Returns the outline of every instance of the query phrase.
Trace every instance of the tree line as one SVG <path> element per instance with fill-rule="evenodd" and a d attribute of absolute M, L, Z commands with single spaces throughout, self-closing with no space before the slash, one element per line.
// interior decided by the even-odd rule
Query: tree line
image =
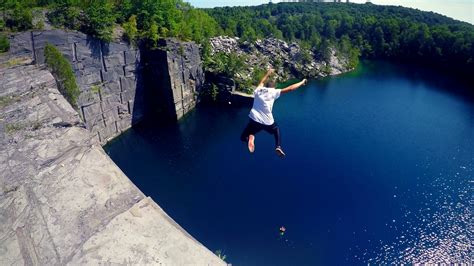
<path fill-rule="evenodd" d="M 37 28 L 32 22 L 32 11 L 41 8 L 49 10 L 48 18 L 54 26 L 79 30 L 106 41 L 111 41 L 113 34 L 113 30 L 116 25 L 120 25 L 124 28 L 126 37 L 132 42 L 142 39 L 154 42 L 163 37 L 176 37 L 183 40 L 192 40 L 200 43 L 218 34 L 220 28 L 214 19 L 202 10 L 193 8 L 190 4 L 180 0 L 145 0 L 141 1 L 131 0 L 0 0 L 0 26 L 3 31 L 22 31 Z"/>
<path fill-rule="evenodd" d="M 48 18 L 54 26 L 79 30 L 106 41 L 112 40 L 114 26 L 121 25 L 125 32 L 125 37 L 132 43 L 141 40 L 154 44 L 161 37 L 176 37 L 183 40 L 192 40 L 204 45 L 205 51 L 208 38 L 219 35 L 239 36 L 243 41 L 252 41 L 258 38 L 272 37 L 299 42 L 302 46 L 313 50 L 317 56 L 324 60 L 328 58 L 329 47 L 337 47 L 340 54 L 350 59 L 350 63 L 355 66 L 359 58 L 400 60 L 442 66 L 462 71 L 466 73 L 474 73 L 474 26 L 437 14 L 408 8 L 391 6 L 379 6 L 370 4 L 312 3 L 288 3 L 270 4 L 248 7 L 228 7 L 208 9 L 197 9 L 182 0 L 0 0 L 0 31 L 22 31 L 34 28 L 41 28 L 41 24 L 33 25 L 33 11 L 48 9 Z M 8 47 L 1 35 L 0 42 L 4 51 Z"/>
<path fill-rule="evenodd" d="M 346 54 L 351 60 L 356 62 L 359 55 L 363 58 L 374 59 L 385 59 L 418 62 L 450 68 L 452 67 L 465 73 L 474 73 L 474 25 L 462 22 L 431 12 L 425 12 L 408 8 L 392 6 L 381 6 L 370 4 L 312 3 L 281 3 L 264 5 L 253 7 L 228 7 L 205 9 L 219 24 L 224 34 L 232 36 L 237 36 L 245 40 L 253 40 L 270 36 L 283 39 L 287 41 L 297 41 L 308 47 L 314 48 L 316 53 L 323 57 L 327 57 L 328 47 L 332 45 L 338 47 L 340 52 Z"/>

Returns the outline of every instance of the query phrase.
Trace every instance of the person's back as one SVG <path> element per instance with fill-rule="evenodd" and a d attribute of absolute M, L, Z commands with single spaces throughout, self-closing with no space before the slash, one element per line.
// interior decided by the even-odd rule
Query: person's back
<path fill-rule="evenodd" d="M 274 102 L 282 94 L 295 90 L 306 83 L 306 79 L 300 82 L 287 87 L 281 90 L 279 89 L 275 89 L 275 82 L 271 81 L 264 86 L 265 82 L 274 71 L 273 69 L 269 69 L 258 85 L 254 92 L 254 99 L 253 106 L 249 114 L 249 121 L 241 135 L 241 140 L 247 142 L 249 151 L 253 154 L 255 147 L 254 141 L 255 139 L 255 134 L 262 130 L 264 130 L 273 135 L 275 139 L 275 152 L 281 157 L 286 156 L 281 147 L 281 141 L 279 128 L 273 117 L 272 111 Z"/>
<path fill-rule="evenodd" d="M 254 99 L 253 106 L 250 112 L 249 117 L 253 120 L 259 123 L 266 125 L 271 125 L 275 122 L 272 114 L 272 110 L 274 102 L 280 95 L 280 90 L 273 88 L 262 87 L 258 87 L 254 92 Z"/>

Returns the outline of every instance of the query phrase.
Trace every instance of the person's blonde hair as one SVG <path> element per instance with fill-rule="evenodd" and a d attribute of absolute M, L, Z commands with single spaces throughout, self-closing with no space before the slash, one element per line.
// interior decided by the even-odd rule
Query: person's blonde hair
<path fill-rule="evenodd" d="M 265 83 L 265 87 L 270 88 L 275 88 L 276 86 L 276 82 L 272 79 L 270 79 Z"/>

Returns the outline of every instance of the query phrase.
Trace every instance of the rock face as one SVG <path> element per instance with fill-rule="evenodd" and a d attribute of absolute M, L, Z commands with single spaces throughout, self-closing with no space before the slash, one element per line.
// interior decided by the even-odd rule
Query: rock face
<path fill-rule="evenodd" d="M 122 43 L 105 43 L 81 33 L 58 30 L 25 32 L 13 36 L 11 40 L 11 51 L 3 60 L 7 60 L 11 57 L 31 58 L 33 62 L 39 65 L 44 64 L 44 48 L 48 42 L 57 47 L 71 63 L 81 92 L 78 100 L 79 112 L 84 121 L 86 126 L 97 138 L 99 142 L 103 144 L 138 122 L 149 112 L 154 113 L 155 109 L 163 108 L 178 119 L 195 106 L 196 102 L 195 92 L 199 90 L 204 78 L 198 47 L 193 43 L 181 43 L 171 40 L 163 41 L 166 53 L 161 56 L 155 56 L 148 60 L 146 65 L 142 62 L 139 50 Z M 156 103 L 167 104 L 166 106 L 156 106 Z M 152 91 L 158 88 L 158 94 Z M 147 73 L 153 75 L 146 78 Z M 144 85 L 145 79 L 149 81 Z"/>
<path fill-rule="evenodd" d="M 52 30 L 50 31 L 38 31 L 21 33 L 12 37 L 10 55 L 16 57 L 20 56 L 32 58 L 33 62 L 39 65 L 44 64 L 44 48 L 48 43 L 57 47 L 66 58 L 70 61 L 76 76 L 76 80 L 81 91 L 78 101 L 79 110 L 87 128 L 96 136 L 100 143 L 104 143 L 111 138 L 115 137 L 135 123 L 144 117 L 143 95 L 139 94 L 142 90 L 140 86 L 139 66 L 140 52 L 124 44 L 116 43 L 106 44 L 79 32 L 68 32 L 61 30 Z"/>
<path fill-rule="evenodd" d="M 197 100 L 197 95 L 200 91 L 204 83 L 204 76 L 199 48 L 195 43 L 189 42 L 180 42 L 174 39 L 167 39 L 159 41 L 159 48 L 154 50 L 143 50 L 143 64 L 146 65 L 144 72 L 145 82 L 145 86 L 147 89 L 147 98 L 150 102 L 146 104 L 153 107 L 156 111 L 160 112 L 173 119 L 179 119 L 196 106 Z"/>
<path fill-rule="evenodd" d="M 144 196 L 103 151 L 96 135 L 88 130 L 78 114 L 58 91 L 54 78 L 45 68 L 32 65 L 21 65 L 12 67 L 0 67 L 0 188 L 0 265 L 47 265 L 112 264 L 199 265 L 226 265 L 222 261 L 183 230 L 152 200 Z M 111 57 L 120 60 L 128 57 L 122 53 L 123 56 Z M 114 68 L 109 68 L 109 74 L 114 73 Z"/>
<path fill-rule="evenodd" d="M 219 52 L 230 53 L 234 53 L 245 56 L 248 67 L 237 74 L 245 79 L 251 76 L 255 68 L 266 69 L 270 66 L 276 68 L 278 76 L 282 79 L 288 79 L 298 77 L 316 78 L 339 74 L 352 70 L 347 67 L 347 59 L 336 57 L 336 50 L 331 48 L 329 61 L 325 62 L 317 59 L 313 51 L 303 49 L 296 43 L 288 43 L 279 39 L 271 38 L 256 41 L 252 43 L 245 42 L 241 44 L 238 37 L 229 37 L 221 36 L 210 39 L 212 55 Z"/>

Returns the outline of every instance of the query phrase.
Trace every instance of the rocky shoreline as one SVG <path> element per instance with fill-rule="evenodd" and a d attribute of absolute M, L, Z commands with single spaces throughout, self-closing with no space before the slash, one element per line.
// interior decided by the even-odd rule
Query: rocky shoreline
<path fill-rule="evenodd" d="M 219 36 L 210 39 L 210 43 L 212 48 L 211 53 L 214 54 L 221 52 L 228 53 L 235 53 L 239 55 L 245 55 L 248 60 L 247 62 L 249 66 L 239 75 L 244 75 L 255 68 L 259 67 L 265 69 L 269 66 L 275 67 L 279 76 L 284 79 L 301 77 L 314 78 L 319 78 L 331 75 L 336 75 L 347 72 L 351 70 L 347 65 L 347 59 L 338 57 L 336 49 L 330 48 L 330 59 L 328 62 L 318 59 L 312 50 L 302 48 L 297 42 L 290 43 L 274 38 L 269 38 L 261 40 L 257 40 L 253 43 L 245 42 L 241 42 L 238 37 Z M 329 67 L 328 71 L 325 71 L 324 67 Z M 308 58 L 303 57 L 308 56 Z"/>
<path fill-rule="evenodd" d="M 256 70 L 262 71 L 271 66 L 276 69 L 276 78 L 284 81 L 295 78 L 320 78 L 328 76 L 341 74 L 352 70 L 348 65 L 348 59 L 338 55 L 336 48 L 330 48 L 330 53 L 329 60 L 325 61 L 318 58 L 314 51 L 302 47 L 296 42 L 290 43 L 274 38 L 269 38 L 252 42 L 243 42 L 237 37 L 218 36 L 210 39 L 211 55 L 214 57 L 220 53 L 229 54 L 234 54 L 239 57 L 244 58 L 245 62 L 245 66 L 236 73 L 234 77 L 226 77 L 235 80 L 242 80 L 247 81 L 252 78 L 253 74 Z M 221 90 L 223 88 L 228 91 L 233 91 L 238 88 L 230 82 L 223 82 L 219 80 L 225 79 L 224 74 L 220 73 L 211 67 L 207 69 L 211 76 L 221 76 L 216 80 Z M 216 81 L 211 78 L 210 82 Z"/>

